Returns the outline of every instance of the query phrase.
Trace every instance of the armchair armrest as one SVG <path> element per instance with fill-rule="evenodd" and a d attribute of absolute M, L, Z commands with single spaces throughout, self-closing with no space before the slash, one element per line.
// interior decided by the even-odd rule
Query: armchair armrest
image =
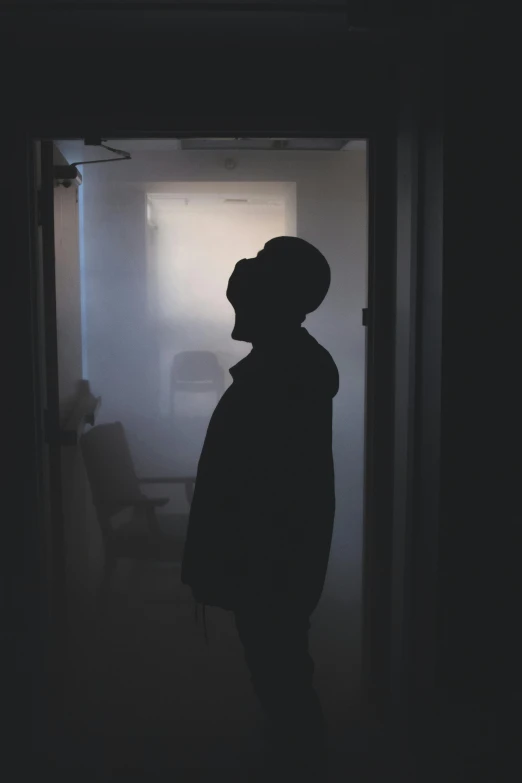
<path fill-rule="evenodd" d="M 195 482 L 196 478 L 195 477 L 177 476 L 167 476 L 165 477 L 146 477 L 138 478 L 138 482 L 141 484 L 171 484 L 191 482 Z"/>
<path fill-rule="evenodd" d="M 139 478 L 138 481 L 141 484 L 160 484 L 164 485 L 169 484 L 184 484 L 186 497 L 189 505 L 192 503 L 196 478 L 194 477 L 176 477 L 170 476 L 168 477 L 147 477 Z"/>
<path fill-rule="evenodd" d="M 132 504 L 135 508 L 160 508 L 164 506 L 169 502 L 169 498 L 151 498 L 143 496 L 145 497 L 133 501 Z"/>
<path fill-rule="evenodd" d="M 144 496 L 141 498 L 137 499 L 132 502 L 132 506 L 136 509 L 141 509 L 144 511 L 145 517 L 150 533 L 156 536 L 160 536 L 161 532 L 156 515 L 156 508 L 160 508 L 164 506 L 169 502 L 169 498 L 151 498 Z"/>

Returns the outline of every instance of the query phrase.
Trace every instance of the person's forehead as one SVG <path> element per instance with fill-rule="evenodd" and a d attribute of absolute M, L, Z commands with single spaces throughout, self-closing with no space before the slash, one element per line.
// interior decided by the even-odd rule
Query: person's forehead
<path fill-rule="evenodd" d="M 259 261 L 263 260 L 261 255 L 258 252 L 258 255 L 254 257 L 246 258 L 240 260 L 236 265 L 236 270 L 241 271 L 247 271 L 257 269 L 260 265 Z"/>

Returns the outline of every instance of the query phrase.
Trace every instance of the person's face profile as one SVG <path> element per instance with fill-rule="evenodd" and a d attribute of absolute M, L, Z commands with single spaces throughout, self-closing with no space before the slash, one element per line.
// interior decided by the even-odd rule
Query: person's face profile
<path fill-rule="evenodd" d="M 233 339 L 241 341 L 251 342 L 265 321 L 268 307 L 264 293 L 263 267 L 261 265 L 260 252 L 255 258 L 245 258 L 238 261 L 229 280 L 227 290 L 227 297 L 235 312 L 235 325 L 232 334 Z"/>
<path fill-rule="evenodd" d="M 242 259 L 236 263 L 227 288 L 227 297 L 235 312 L 235 324 L 231 339 L 248 342 L 258 339 L 265 333 L 288 326 L 303 320 L 291 309 L 284 283 L 280 276 L 277 263 L 269 248 L 264 247 L 255 257 Z"/>

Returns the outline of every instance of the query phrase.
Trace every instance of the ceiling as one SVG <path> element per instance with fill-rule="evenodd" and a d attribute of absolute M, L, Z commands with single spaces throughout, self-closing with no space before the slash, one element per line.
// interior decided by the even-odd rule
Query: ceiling
<path fill-rule="evenodd" d="M 206 138 L 189 138 L 180 141 L 181 149 L 219 149 L 242 150 L 269 150 L 273 151 L 288 150 L 333 151 L 339 151 L 347 149 L 356 141 L 366 142 L 361 140 L 326 138 Z"/>
<path fill-rule="evenodd" d="M 286 139 L 254 138 L 195 138 L 179 139 L 172 138 L 168 139 L 117 139 L 103 140 L 108 145 L 131 153 L 154 152 L 167 152 L 185 150 L 239 150 L 292 151 L 343 151 L 364 150 L 367 142 L 363 139 L 338 139 L 318 138 L 304 139 L 300 138 Z M 116 156 L 103 148 L 85 145 L 81 139 L 75 140 L 60 140 L 55 143 L 69 163 L 92 160 L 109 159 Z"/>

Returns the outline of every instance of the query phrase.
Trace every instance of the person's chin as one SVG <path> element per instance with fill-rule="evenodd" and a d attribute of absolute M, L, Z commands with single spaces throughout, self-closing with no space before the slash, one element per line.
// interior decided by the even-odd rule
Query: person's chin
<path fill-rule="evenodd" d="M 252 342 L 251 338 L 248 333 L 244 330 L 238 329 L 239 328 L 234 328 L 231 334 L 231 338 L 236 341 Z"/>

